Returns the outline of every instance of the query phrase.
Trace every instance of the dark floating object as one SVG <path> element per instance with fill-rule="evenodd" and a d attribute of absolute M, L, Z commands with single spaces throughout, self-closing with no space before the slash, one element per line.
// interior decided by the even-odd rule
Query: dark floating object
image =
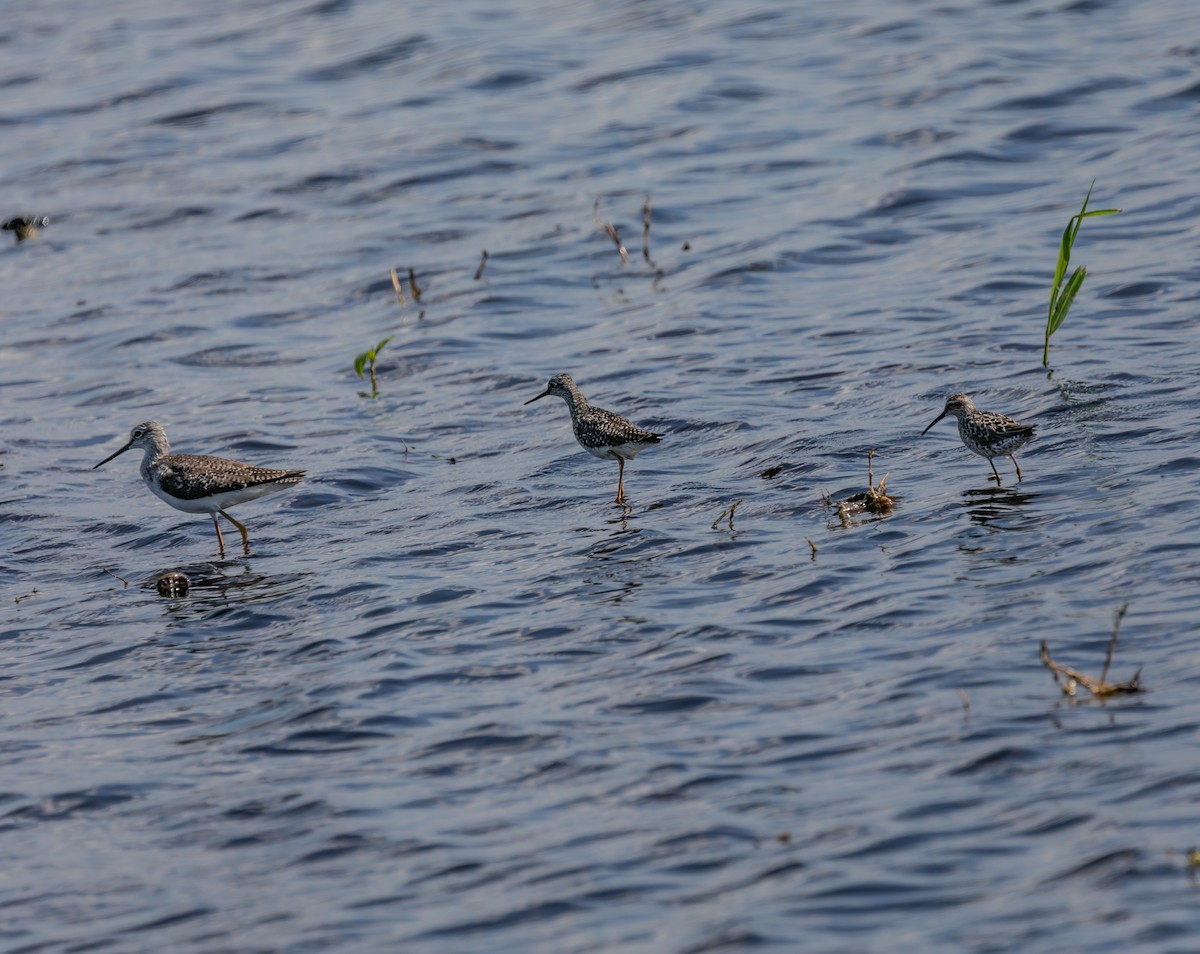
<path fill-rule="evenodd" d="M 779 475 L 784 469 L 783 465 L 778 465 L 766 469 L 760 473 L 760 479 L 770 479 Z"/>
<path fill-rule="evenodd" d="M 156 583 L 158 594 L 164 597 L 179 597 L 187 595 L 191 582 L 185 574 L 177 572 L 168 572 L 159 577 Z"/>
<path fill-rule="evenodd" d="M 638 427 L 625 418 L 607 410 L 590 405 L 569 374 L 560 373 L 550 378 L 545 390 L 524 404 L 528 405 L 548 395 L 559 396 L 565 400 L 569 408 L 574 434 L 579 444 L 595 457 L 602 459 L 617 459 L 619 466 L 619 481 L 615 503 L 626 504 L 626 499 L 623 487 L 623 470 L 625 461 L 634 459 L 638 453 L 650 445 L 660 443 L 661 436 Z"/>
<path fill-rule="evenodd" d="M 651 258 L 649 248 L 649 239 L 651 219 L 651 197 L 647 194 L 643 208 L 643 256 L 645 260 L 650 266 L 655 267 Z"/>
<path fill-rule="evenodd" d="M 477 269 L 474 275 L 474 280 L 479 281 L 482 276 L 489 257 L 488 251 L 485 248 L 482 252 L 481 260 Z"/>
<path fill-rule="evenodd" d="M 222 557 L 225 549 L 217 515 L 223 516 L 240 531 L 245 554 L 250 554 L 247 527 L 226 513 L 228 507 L 280 491 L 301 481 L 305 472 L 301 470 L 266 469 L 212 456 L 170 454 L 166 433 L 158 422 L 148 421 L 134 427 L 126 444 L 92 468 L 96 469 L 132 448 L 144 451 L 140 472 L 145 483 L 154 494 L 176 509 L 188 513 L 206 513 L 212 516 Z"/>
<path fill-rule="evenodd" d="M 1013 461 L 1019 482 L 1023 478 L 1014 454 L 1029 440 L 1034 437 L 1035 425 L 1024 425 L 1004 415 L 978 410 L 968 395 L 959 393 L 949 397 L 941 414 L 924 429 L 922 436 L 947 415 L 952 415 L 957 419 L 960 438 L 965 446 L 974 453 L 988 459 L 998 485 L 1002 482 L 993 462 L 993 457 L 1006 456 Z"/>
<path fill-rule="evenodd" d="M 33 217 L 19 216 L 11 219 L 3 224 L 0 229 L 13 232 L 17 243 L 37 236 L 39 229 L 48 225 L 50 221 L 48 217 Z"/>

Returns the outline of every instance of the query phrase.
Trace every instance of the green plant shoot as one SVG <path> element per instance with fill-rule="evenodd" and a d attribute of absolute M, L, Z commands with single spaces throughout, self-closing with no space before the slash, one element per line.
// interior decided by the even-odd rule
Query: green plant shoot
<path fill-rule="evenodd" d="M 1043 366 L 1048 368 L 1048 358 L 1050 338 L 1063 322 L 1087 274 L 1086 268 L 1082 266 L 1076 268 L 1064 285 L 1063 281 L 1069 267 L 1071 251 L 1084 218 L 1119 213 L 1121 209 L 1088 210 L 1087 206 L 1094 184 L 1094 179 L 1084 200 L 1081 211 L 1070 219 L 1062 237 L 1051 292 L 1043 356 Z"/>
<path fill-rule="evenodd" d="M 369 367 L 371 386 L 371 397 L 378 396 L 376 372 L 376 362 L 379 354 L 395 335 L 390 335 L 380 341 L 372 348 L 357 355 L 354 362 L 354 369 L 359 378 L 363 378 L 365 368 Z"/>

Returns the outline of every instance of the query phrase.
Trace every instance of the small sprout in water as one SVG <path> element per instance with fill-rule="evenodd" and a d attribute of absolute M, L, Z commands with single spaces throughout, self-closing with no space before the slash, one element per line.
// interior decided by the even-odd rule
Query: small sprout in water
<path fill-rule="evenodd" d="M 357 355 L 354 364 L 354 371 L 361 380 L 364 375 L 364 368 L 369 368 L 371 387 L 371 392 L 369 396 L 373 398 L 378 396 L 376 369 L 376 362 L 379 354 L 395 335 L 390 335 L 383 339 L 374 347 Z"/>
<path fill-rule="evenodd" d="M 1061 239 L 1058 259 L 1053 279 L 1045 335 L 1043 358 L 1043 366 L 1047 368 L 1050 339 L 1063 322 L 1087 274 L 1086 268 L 1082 266 L 1076 268 L 1064 285 L 1063 281 L 1070 263 L 1071 251 L 1084 218 L 1119 213 L 1121 209 L 1088 210 L 1087 206 L 1094 184 L 1094 179 L 1084 200 L 1081 211 L 1070 219 Z"/>

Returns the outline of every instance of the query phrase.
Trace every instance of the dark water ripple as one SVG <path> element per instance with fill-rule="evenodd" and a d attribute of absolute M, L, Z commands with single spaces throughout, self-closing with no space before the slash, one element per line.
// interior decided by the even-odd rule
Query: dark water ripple
<path fill-rule="evenodd" d="M 1200 776 L 1186 757 L 1197 730 L 1197 503 L 1193 113 L 1200 86 L 1188 4 L 748 6 L 728 2 L 394 8 L 375 2 L 243 3 L 168 12 L 125 0 L 99 10 L 73 4 L 14 7 L 0 28 L 5 213 L 52 216 L 38 240 L 0 246 L 6 334 L 0 341 L 0 615 L 5 950 L 866 951 L 1188 950 L 1198 928 L 1190 868 Z M 301 489 L 242 507 L 253 551 L 215 556 L 209 519 L 169 510 L 141 487 L 129 455 L 92 470 L 144 418 L 165 423 L 175 448 L 309 470 Z M 562 405 L 521 405 L 564 369 L 596 400 L 668 435 L 626 469 L 633 510 L 612 508 L 614 472 L 573 445 Z M 994 488 L 947 421 L 917 437 L 955 389 L 1040 428 L 1020 458 L 1026 481 Z M 1042 370 L 1041 335 L 1057 238 L 1095 177 L 1094 203 L 1126 211 L 1085 223 L 1074 258 L 1090 275 Z M 1149 694 L 1098 701 L 1064 698 L 1036 658 L 1043 638 L 1057 660 L 1097 674 L 1116 607 L 1129 602 L 1110 679 L 1141 673 Z M 898 502 L 889 517 L 843 519 L 826 503 L 864 491 L 869 450 Z M 351 370 L 355 355 L 388 335 L 374 400 Z M 164 571 L 189 575 L 187 597 L 157 596 Z M 649 259 L 642 255 L 643 202 L 653 199 Z M 622 266 L 607 221 L 629 250 Z"/>

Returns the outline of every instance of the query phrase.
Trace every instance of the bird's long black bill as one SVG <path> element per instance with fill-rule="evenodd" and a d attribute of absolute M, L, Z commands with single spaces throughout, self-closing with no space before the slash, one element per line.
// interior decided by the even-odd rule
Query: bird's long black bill
<path fill-rule="evenodd" d="M 528 401 L 524 402 L 524 405 L 527 405 L 536 401 L 550 394 L 549 388 L 547 390 L 533 398 Z"/>
<path fill-rule="evenodd" d="M 131 441 L 117 451 L 94 466 L 92 469 L 96 469 L 128 450 L 129 450 L 132 445 L 132 441 Z"/>
<path fill-rule="evenodd" d="M 928 432 L 932 427 L 946 416 L 946 412 L 944 410 L 934 421 L 923 430 L 921 436 Z"/>

